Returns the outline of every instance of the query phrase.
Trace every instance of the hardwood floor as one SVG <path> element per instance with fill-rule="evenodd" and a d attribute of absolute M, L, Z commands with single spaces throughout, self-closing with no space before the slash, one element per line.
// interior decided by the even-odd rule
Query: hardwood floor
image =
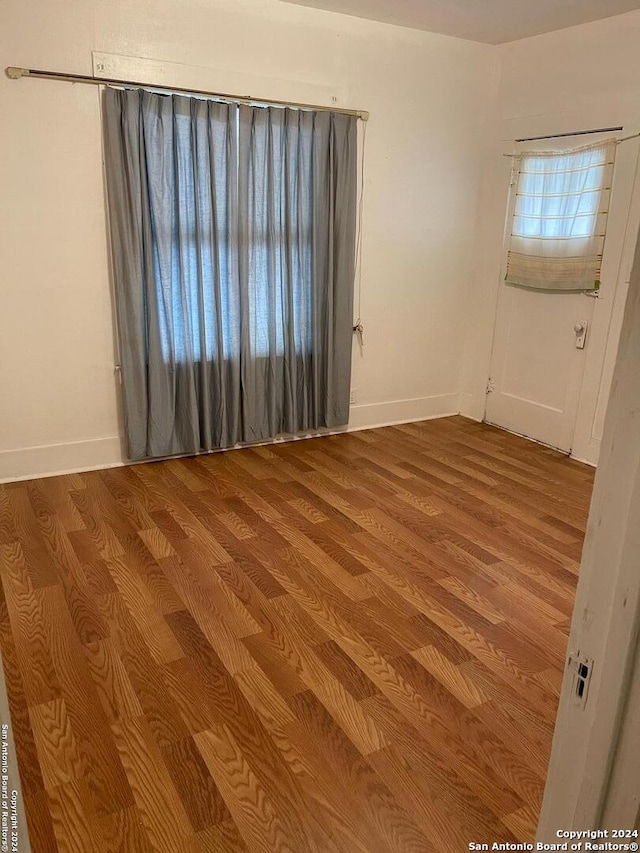
<path fill-rule="evenodd" d="M 541 802 L 593 475 L 592 469 L 495 428 L 455 418 L 199 457 L 0 486 L 1 645 L 32 847 L 36 853 L 51 851 L 198 851 L 266 853 L 445 853 L 468 850 L 469 842 L 531 841 Z"/>

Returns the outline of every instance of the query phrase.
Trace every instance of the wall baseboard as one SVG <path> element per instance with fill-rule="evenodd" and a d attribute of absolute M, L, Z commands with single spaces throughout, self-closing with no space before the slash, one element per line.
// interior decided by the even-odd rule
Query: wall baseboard
<path fill-rule="evenodd" d="M 118 435 L 93 440 L 0 451 L 0 483 L 117 467 L 127 464 L 122 452 L 123 441 Z M 413 422 L 458 414 L 458 394 L 437 396 L 364 405 L 351 406 L 349 426 L 332 432 L 346 432 Z"/>
<path fill-rule="evenodd" d="M 350 412 L 349 431 L 399 424 L 454 415 L 459 413 L 457 393 L 430 397 L 392 401 L 383 403 L 359 405 L 352 406 Z"/>
<path fill-rule="evenodd" d="M 478 422 L 483 422 L 486 402 L 486 397 L 462 392 L 458 397 L 458 412 L 465 417 L 469 418 Z"/>
<path fill-rule="evenodd" d="M 95 470 L 124 465 L 121 439 L 118 435 L 97 439 L 52 445 L 26 447 L 14 450 L 0 451 L 0 483 Z"/>

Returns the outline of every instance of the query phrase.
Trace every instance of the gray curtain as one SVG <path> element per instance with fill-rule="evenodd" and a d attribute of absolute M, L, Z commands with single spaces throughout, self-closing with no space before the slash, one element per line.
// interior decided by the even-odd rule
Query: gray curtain
<path fill-rule="evenodd" d="M 223 104 L 197 98 L 107 88 L 104 94 L 105 158 L 117 313 L 120 338 L 126 432 L 130 459 L 199 452 L 290 433 L 344 424 L 348 421 L 351 355 L 356 206 L 356 119 L 334 113 Z"/>

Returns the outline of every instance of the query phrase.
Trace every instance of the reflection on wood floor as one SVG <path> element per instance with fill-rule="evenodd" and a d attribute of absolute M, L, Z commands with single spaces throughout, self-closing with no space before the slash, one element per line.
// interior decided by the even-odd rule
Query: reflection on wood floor
<path fill-rule="evenodd" d="M 467 850 L 470 841 L 531 841 L 541 802 L 593 475 L 592 470 L 557 453 L 488 426 L 453 418 L 199 457 L 0 486 L 1 645 L 33 851 L 214 851 L 218 853 L 376 853 Z"/>

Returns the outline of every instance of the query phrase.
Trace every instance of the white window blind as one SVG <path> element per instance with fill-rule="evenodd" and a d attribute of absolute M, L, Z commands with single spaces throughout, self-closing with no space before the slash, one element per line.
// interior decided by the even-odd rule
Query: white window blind
<path fill-rule="evenodd" d="M 520 154 L 515 205 L 508 254 L 506 282 L 513 285 L 546 290 L 576 291 L 593 290 L 599 288 L 601 266 L 616 146 L 614 139 L 569 151 L 527 152 Z"/>

